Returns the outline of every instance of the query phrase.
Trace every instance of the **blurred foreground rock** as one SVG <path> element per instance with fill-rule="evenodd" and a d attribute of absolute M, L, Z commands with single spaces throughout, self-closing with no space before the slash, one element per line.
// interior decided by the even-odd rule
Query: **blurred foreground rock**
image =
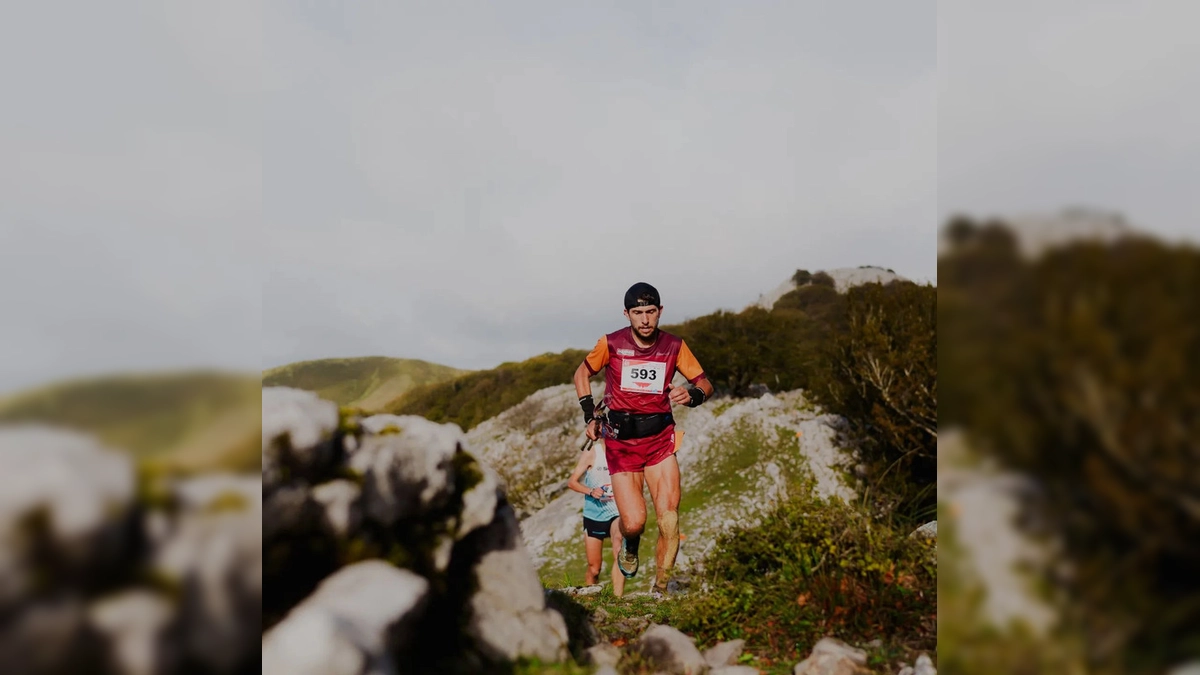
<path fill-rule="evenodd" d="M 0 668 L 7 675 L 79 672 L 128 675 L 172 673 L 251 673 L 258 669 L 258 636 L 261 632 L 261 491 L 259 477 L 216 474 L 175 479 L 138 474 L 133 458 L 80 433 L 33 424 L 0 427 Z"/>
<path fill-rule="evenodd" d="M 507 503 L 496 474 L 465 451 L 465 437 L 457 425 L 441 425 L 416 416 L 376 415 L 364 418 L 340 413 L 335 405 L 306 392 L 270 386 L 263 389 L 263 524 L 266 585 L 262 669 L 264 675 L 301 673 L 476 672 L 493 670 L 524 656 L 551 662 L 569 659 L 567 626 L 561 614 L 547 607 L 537 571 L 524 546 L 515 513 Z"/>

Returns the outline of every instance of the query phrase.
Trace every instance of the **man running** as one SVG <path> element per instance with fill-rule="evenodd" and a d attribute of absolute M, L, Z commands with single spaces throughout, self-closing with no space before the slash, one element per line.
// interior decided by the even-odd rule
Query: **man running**
<path fill-rule="evenodd" d="M 714 391 L 698 361 L 680 337 L 658 330 L 662 307 L 657 289 L 641 281 L 625 292 L 624 313 L 630 325 L 601 337 L 574 374 L 574 382 L 587 426 L 587 438 L 598 439 L 599 433 L 589 379 L 604 368 L 606 382 L 604 400 L 617 437 L 606 439 L 606 452 L 624 544 L 616 565 L 627 578 L 637 574 L 639 543 L 647 520 L 642 481 L 648 484 L 658 523 L 659 536 L 656 547 L 656 590 L 665 591 L 667 576 L 674 565 L 679 543 L 678 510 L 681 495 L 679 466 L 675 457 L 673 404 L 697 407 L 710 397 Z M 677 370 L 688 380 L 689 386 L 673 388 L 669 385 Z"/>

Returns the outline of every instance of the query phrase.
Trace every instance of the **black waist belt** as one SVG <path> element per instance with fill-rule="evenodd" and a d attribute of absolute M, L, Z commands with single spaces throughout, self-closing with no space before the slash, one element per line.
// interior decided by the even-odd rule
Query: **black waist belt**
<path fill-rule="evenodd" d="M 615 432 L 617 440 L 628 440 L 648 437 L 656 435 L 674 423 L 672 413 L 635 414 L 616 411 L 609 411 L 607 417 Z"/>

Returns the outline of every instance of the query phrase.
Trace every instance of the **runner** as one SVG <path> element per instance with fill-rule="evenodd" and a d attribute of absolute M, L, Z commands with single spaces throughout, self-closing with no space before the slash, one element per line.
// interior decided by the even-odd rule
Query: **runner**
<path fill-rule="evenodd" d="M 678 554 L 678 508 L 681 496 L 679 467 L 675 456 L 674 421 L 671 404 L 696 407 L 712 396 L 713 388 L 696 358 L 682 339 L 658 329 L 662 309 L 659 294 L 653 286 L 640 281 L 625 293 L 624 306 L 629 325 L 602 337 L 575 372 L 574 381 L 590 439 L 597 439 L 599 432 L 589 378 L 605 369 L 605 402 L 615 437 L 606 439 L 606 454 L 624 543 L 616 564 L 625 577 L 633 577 L 638 570 L 640 537 L 645 527 L 646 513 L 643 485 L 648 484 L 658 523 L 655 590 L 665 591 L 667 578 Z M 686 387 L 671 388 L 670 383 L 678 370 L 689 383 Z"/>
<path fill-rule="evenodd" d="M 617 597 L 623 596 L 625 578 L 616 565 L 622 539 L 618 521 L 618 511 L 613 497 L 612 486 L 602 440 L 588 443 L 568 480 L 568 488 L 585 495 L 583 510 L 583 521 L 587 561 L 586 584 L 591 585 L 597 583 L 602 566 L 603 539 L 611 537 L 613 554 L 612 581 L 613 594 Z"/>

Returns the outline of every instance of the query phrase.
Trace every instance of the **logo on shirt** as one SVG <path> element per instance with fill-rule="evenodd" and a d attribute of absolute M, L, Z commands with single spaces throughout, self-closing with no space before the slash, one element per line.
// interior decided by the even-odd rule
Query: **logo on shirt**
<path fill-rule="evenodd" d="M 619 355 L 626 356 L 632 356 L 636 353 L 631 349 L 619 348 L 616 350 Z"/>

